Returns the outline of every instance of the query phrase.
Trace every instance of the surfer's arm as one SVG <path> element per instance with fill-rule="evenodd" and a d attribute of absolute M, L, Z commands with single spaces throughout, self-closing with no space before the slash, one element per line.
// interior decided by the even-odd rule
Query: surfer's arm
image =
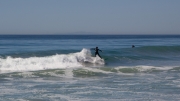
<path fill-rule="evenodd" d="M 99 49 L 99 51 L 103 52 L 102 51 L 102 50 Z"/>

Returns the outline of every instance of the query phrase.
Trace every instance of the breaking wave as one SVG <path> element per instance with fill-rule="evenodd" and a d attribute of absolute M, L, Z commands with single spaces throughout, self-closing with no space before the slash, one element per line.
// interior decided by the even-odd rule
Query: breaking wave
<path fill-rule="evenodd" d="M 105 64 L 104 60 L 99 58 L 100 57 L 92 57 L 91 54 L 90 50 L 86 49 L 82 49 L 80 52 L 67 54 L 59 54 L 43 57 L 38 57 L 20 58 L 14 58 L 9 56 L 6 58 L 0 58 L 0 73 L 9 72 L 13 72 L 30 71 L 42 70 L 51 69 L 60 69 L 71 68 L 82 67 L 88 65 L 92 65 L 90 66 L 96 65 L 94 66 L 103 65 Z"/>

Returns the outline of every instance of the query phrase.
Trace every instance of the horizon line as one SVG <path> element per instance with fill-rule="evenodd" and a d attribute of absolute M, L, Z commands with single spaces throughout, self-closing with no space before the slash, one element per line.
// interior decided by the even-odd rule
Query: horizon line
<path fill-rule="evenodd" d="M 97 36 L 106 35 L 116 35 L 129 36 L 134 35 L 132 36 L 143 35 L 145 36 L 148 35 L 146 36 L 151 35 L 155 35 L 159 36 L 168 35 L 180 35 L 180 34 L 4 34 L 0 34 L 0 36 L 5 36 L 5 35 L 9 36 L 10 35 L 15 35 L 13 36 L 18 35 L 26 36 L 27 35 L 27 36 L 30 35 L 35 35 L 39 36 L 43 35 L 41 36 L 46 35 L 50 35 L 48 36 L 53 35 L 64 35 L 68 36 L 73 35 L 80 35 L 84 36 L 89 35 L 99 35 Z"/>

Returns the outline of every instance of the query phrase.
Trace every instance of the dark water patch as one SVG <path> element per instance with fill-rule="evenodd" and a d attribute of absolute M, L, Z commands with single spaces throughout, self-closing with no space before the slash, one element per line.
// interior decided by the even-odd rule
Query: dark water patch
<path fill-rule="evenodd" d="M 119 69 L 120 72 L 125 73 L 151 73 L 162 72 L 165 70 L 161 70 L 156 68 L 144 69 L 140 67 L 137 67 L 133 68 L 123 68 Z"/>
<path fill-rule="evenodd" d="M 80 77 L 84 78 L 86 77 L 90 77 L 99 76 L 97 77 L 101 76 L 105 76 L 105 74 L 101 72 L 95 72 L 90 70 L 82 69 L 75 69 L 77 70 L 73 70 L 73 76 L 76 77 Z"/>
<path fill-rule="evenodd" d="M 114 68 L 102 67 L 104 68 L 100 68 L 101 70 L 111 72 L 117 73 L 119 71 Z"/>
<path fill-rule="evenodd" d="M 138 69 L 134 68 L 123 68 L 119 69 L 120 72 L 125 73 L 138 73 L 139 72 Z"/>
<path fill-rule="evenodd" d="M 180 73 L 180 67 L 175 67 L 171 69 L 169 70 L 171 71 L 179 71 Z"/>
<path fill-rule="evenodd" d="M 64 70 L 60 69 L 50 69 L 48 70 L 44 70 L 32 72 L 32 76 L 33 75 L 37 77 L 43 77 L 41 78 L 46 77 L 55 77 L 59 75 L 61 75 L 65 73 Z"/>
<path fill-rule="evenodd" d="M 6 78 L 9 77 L 8 74 L 0 74 L 0 79 Z"/>

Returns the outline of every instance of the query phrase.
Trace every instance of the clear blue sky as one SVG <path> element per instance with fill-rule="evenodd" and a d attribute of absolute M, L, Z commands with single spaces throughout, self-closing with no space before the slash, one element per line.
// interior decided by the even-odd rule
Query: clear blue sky
<path fill-rule="evenodd" d="M 0 34 L 180 34 L 180 0 L 0 0 Z"/>

